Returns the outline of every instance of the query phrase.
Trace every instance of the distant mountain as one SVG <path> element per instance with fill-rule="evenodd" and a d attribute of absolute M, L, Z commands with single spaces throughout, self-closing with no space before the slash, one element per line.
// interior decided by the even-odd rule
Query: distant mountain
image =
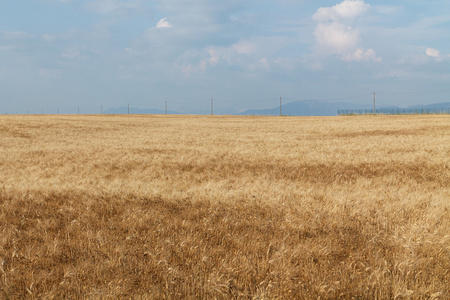
<path fill-rule="evenodd" d="M 450 102 L 446 102 L 442 103 L 437 103 L 426 105 L 418 105 L 410 106 L 407 108 L 414 109 L 435 109 L 450 108 Z"/>
<path fill-rule="evenodd" d="M 165 114 L 165 110 L 151 109 L 146 109 L 134 108 L 130 107 L 129 109 L 129 113 L 132 114 Z M 128 114 L 128 107 L 120 107 L 118 108 L 112 108 L 108 109 L 103 112 L 105 114 Z M 173 111 L 169 111 L 166 113 L 171 114 L 180 114 L 179 112 Z"/>
<path fill-rule="evenodd" d="M 298 101 L 287 103 L 282 106 L 282 115 L 291 116 L 333 116 L 337 115 L 339 109 L 367 109 L 371 107 L 368 105 L 361 105 L 352 103 L 338 102 L 328 102 L 309 100 L 311 101 Z M 243 112 L 239 113 L 239 115 L 280 115 L 280 107 L 275 107 L 277 108 L 254 110 L 247 110 Z"/>
<path fill-rule="evenodd" d="M 298 101 L 287 103 L 282 106 L 282 115 L 289 116 L 336 116 L 339 110 L 372 110 L 372 106 L 368 104 L 364 105 L 352 103 L 340 102 L 328 102 L 309 100 L 311 101 Z M 424 109 L 429 111 L 443 109 L 450 109 L 450 102 L 446 102 L 444 103 L 437 103 L 425 105 L 416 105 L 405 108 L 405 110 L 410 109 Z M 276 108 L 253 110 L 249 110 L 239 113 L 239 115 L 271 115 L 275 116 L 280 114 L 280 107 L 274 107 Z M 398 106 L 387 105 L 383 106 L 377 106 L 377 110 L 390 110 L 401 109 Z"/>
<path fill-rule="evenodd" d="M 310 100 L 308 101 L 298 101 L 287 103 L 282 105 L 282 115 L 289 116 L 337 116 L 339 110 L 372 110 L 371 104 L 360 104 L 341 102 L 329 102 Z M 214 115 L 250 115 L 273 116 L 278 116 L 280 113 L 280 106 L 267 109 L 250 109 L 239 113 L 233 110 L 218 109 L 214 109 Z M 405 108 L 403 110 L 411 109 L 412 110 L 417 110 L 422 109 L 431 111 L 437 109 L 450 109 L 450 102 L 443 103 L 437 103 L 425 105 L 416 105 Z M 149 109 L 131 108 L 130 106 L 129 113 L 132 114 L 165 114 L 165 110 L 153 109 Z M 167 114 L 194 114 L 205 115 L 210 114 L 210 110 L 206 109 L 201 110 L 186 110 L 182 112 L 174 111 L 168 111 Z M 121 107 L 117 108 L 111 108 L 102 112 L 105 114 L 128 114 L 128 107 Z M 403 109 L 397 106 L 384 105 L 380 106 L 377 106 L 377 110 L 387 110 Z"/>

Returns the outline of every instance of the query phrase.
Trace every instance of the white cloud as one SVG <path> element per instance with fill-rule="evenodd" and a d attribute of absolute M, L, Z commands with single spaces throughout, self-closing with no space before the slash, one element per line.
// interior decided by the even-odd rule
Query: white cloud
<path fill-rule="evenodd" d="M 285 65 L 276 60 L 272 59 L 275 53 L 292 43 L 292 39 L 277 37 L 267 37 L 262 36 L 249 39 L 243 39 L 229 46 L 222 47 L 210 46 L 199 52 L 192 53 L 183 58 L 184 62 L 181 64 L 184 75 L 190 75 L 196 72 L 205 72 L 209 67 L 214 67 L 222 63 L 220 66 L 222 67 L 226 66 L 248 71 L 250 73 L 258 71 L 268 71 L 275 64 L 283 68 L 292 68 L 292 63 Z M 191 61 L 198 59 L 198 57 L 203 57 L 196 64 Z"/>
<path fill-rule="evenodd" d="M 61 55 L 62 58 L 69 60 L 78 60 L 78 61 L 87 59 L 88 57 L 86 54 L 86 47 L 82 47 L 72 46 L 64 49 Z"/>
<path fill-rule="evenodd" d="M 191 75 L 195 73 L 204 72 L 207 70 L 208 66 L 214 67 L 218 64 L 221 58 L 216 48 L 211 48 L 207 50 L 207 54 L 209 57 L 200 60 L 197 64 L 188 63 L 184 63 L 178 67 L 182 70 L 182 72 L 184 77 L 191 77 Z M 198 55 L 198 52 L 193 55 Z"/>
<path fill-rule="evenodd" d="M 268 61 L 267 58 L 262 58 L 261 60 L 260 58 L 260 63 L 266 65 L 268 65 Z"/>
<path fill-rule="evenodd" d="M 427 48 L 426 51 L 426 55 L 432 57 L 438 58 L 440 57 L 440 53 L 439 50 L 432 48 Z"/>
<path fill-rule="evenodd" d="M 157 22 L 156 28 L 160 29 L 161 28 L 171 28 L 174 26 L 166 20 L 168 19 L 166 18 L 161 19 L 158 23 Z"/>
<path fill-rule="evenodd" d="M 317 22 L 338 21 L 342 19 L 354 18 L 362 14 L 367 11 L 370 7 L 370 5 L 365 3 L 361 0 L 344 0 L 343 2 L 332 7 L 323 7 L 319 8 L 317 12 L 313 16 L 313 20 Z"/>
<path fill-rule="evenodd" d="M 337 22 L 331 23 L 320 23 L 318 24 L 314 33 L 317 43 L 322 47 L 329 49 L 332 53 L 343 54 L 349 50 L 357 46 L 359 39 L 359 32 L 351 27 Z"/>
<path fill-rule="evenodd" d="M 57 34 L 47 33 L 41 35 L 40 37 L 43 41 L 48 42 L 53 42 L 57 40 L 67 40 L 76 36 L 77 32 L 73 30 L 66 33 Z"/>
<path fill-rule="evenodd" d="M 51 42 L 56 40 L 57 38 L 57 36 L 56 35 L 45 33 L 47 34 L 43 34 L 42 37 L 45 41 Z"/>
<path fill-rule="evenodd" d="M 382 60 L 381 58 L 376 56 L 376 52 L 372 49 L 365 49 L 359 48 L 353 53 L 348 54 L 344 56 L 343 55 L 343 60 L 346 61 L 358 61 L 358 62 L 362 61 L 366 61 L 381 62 Z"/>
<path fill-rule="evenodd" d="M 360 31 L 356 28 L 347 24 L 351 22 L 354 23 L 356 19 L 364 14 L 370 9 L 370 5 L 361 0 L 344 0 L 343 2 L 331 7 L 323 7 L 319 8 L 312 18 L 317 24 L 314 34 L 316 41 L 316 49 L 319 53 L 327 55 L 339 55 L 343 61 L 367 61 L 380 62 L 382 59 L 376 56 L 375 50 L 371 49 L 365 49 L 359 46 L 361 40 Z"/>
<path fill-rule="evenodd" d="M 231 46 L 232 49 L 239 54 L 244 54 L 249 55 L 255 53 L 256 49 L 256 45 L 252 42 L 245 40 L 243 41 L 241 41 Z"/>
<path fill-rule="evenodd" d="M 209 52 L 210 58 L 208 59 L 207 60 L 210 65 L 213 66 L 217 65 L 220 59 L 220 57 L 218 53 L 215 49 L 211 49 L 207 52 Z"/>
<path fill-rule="evenodd" d="M 7 39 L 22 39 L 26 38 L 31 37 L 30 35 L 24 32 L 20 31 L 5 31 L 4 34 L 4 38 Z"/>

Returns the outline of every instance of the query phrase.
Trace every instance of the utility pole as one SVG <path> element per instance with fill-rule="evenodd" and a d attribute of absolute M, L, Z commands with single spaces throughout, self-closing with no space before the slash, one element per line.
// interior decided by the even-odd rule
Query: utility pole
<path fill-rule="evenodd" d="M 376 114 L 375 101 L 375 92 L 373 92 L 373 114 L 375 115 Z"/>
<path fill-rule="evenodd" d="M 280 97 L 280 116 L 282 116 L 282 97 Z"/>
<path fill-rule="evenodd" d="M 213 98 L 211 98 L 211 115 L 213 115 Z"/>

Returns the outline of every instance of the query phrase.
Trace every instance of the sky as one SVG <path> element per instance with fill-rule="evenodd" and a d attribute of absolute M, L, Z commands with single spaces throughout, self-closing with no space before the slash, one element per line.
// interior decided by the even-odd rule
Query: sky
<path fill-rule="evenodd" d="M 372 103 L 374 91 L 379 104 L 404 106 L 445 102 L 450 102 L 450 2 L 446 0 L 347 0 L 341 1 L 289 0 L 52 0 L 1 0 L 0 5 L 0 114 L 51 113 L 98 113 L 109 108 L 122 107 L 164 109 L 167 100 L 168 109 L 188 113 L 208 113 L 212 97 L 215 109 L 224 113 L 255 109 L 277 107 L 281 96 L 284 102 L 311 100 L 335 102 Z"/>

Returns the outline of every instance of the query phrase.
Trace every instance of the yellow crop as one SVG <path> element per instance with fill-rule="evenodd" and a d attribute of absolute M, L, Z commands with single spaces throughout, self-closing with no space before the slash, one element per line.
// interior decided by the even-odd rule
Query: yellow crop
<path fill-rule="evenodd" d="M 330 117 L 147 116 L 68 116 L 0 116 L 0 298 L 11 299 L 81 298 L 86 299 L 317 299 L 450 299 L 450 117 L 444 115 Z"/>

